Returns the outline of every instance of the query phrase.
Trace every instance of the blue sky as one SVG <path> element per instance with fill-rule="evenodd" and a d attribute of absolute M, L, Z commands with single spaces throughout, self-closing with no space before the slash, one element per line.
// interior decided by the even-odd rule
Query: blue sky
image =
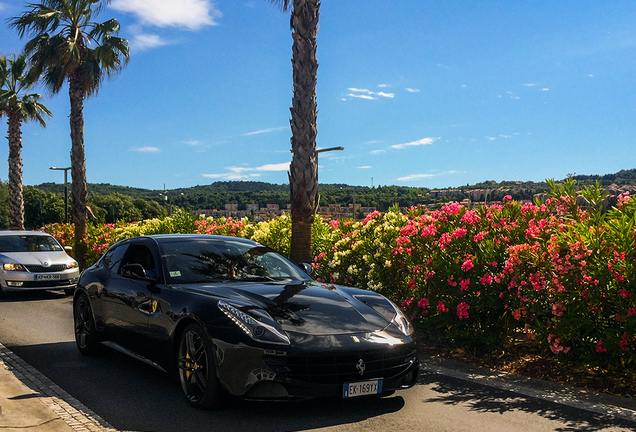
<path fill-rule="evenodd" d="M 319 181 L 325 183 L 421 186 L 430 188 L 453 187 L 489 180 L 541 181 L 547 178 L 561 179 L 570 174 L 603 174 L 636 167 L 636 25 L 636 1 L 587 1 L 521 0 L 513 1 L 323 0 L 318 39 L 318 148 L 343 146 L 346 150 L 319 154 Z M 84 101 L 87 181 L 154 189 L 186 187 L 226 180 L 247 180 L 286 183 L 290 152 L 289 108 L 292 96 L 290 17 L 266 0 L 115 0 L 96 20 L 116 17 L 121 23 L 121 36 L 131 40 L 131 63 L 114 80 L 106 80 L 97 96 Z M 45 130 L 36 124 L 23 125 L 24 183 L 62 182 L 62 173 L 48 170 L 50 166 L 70 166 L 69 100 L 66 87 L 56 96 L 45 95 L 45 103 L 54 113 Z M 21 14 L 27 3 L 17 0 L 0 0 L 0 51 L 11 56 L 26 43 L 5 25 L 7 18 Z M 0 147 L 0 178 L 6 181 L 8 147 Z"/>

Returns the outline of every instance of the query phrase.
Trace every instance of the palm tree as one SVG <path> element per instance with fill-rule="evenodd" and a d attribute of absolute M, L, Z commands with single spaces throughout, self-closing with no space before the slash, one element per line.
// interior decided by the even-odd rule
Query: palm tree
<path fill-rule="evenodd" d="M 283 11 L 291 10 L 291 26 L 293 41 L 292 51 L 293 85 L 294 90 L 292 102 L 290 123 L 292 132 L 291 143 L 293 155 L 289 173 L 291 203 L 292 231 L 290 258 L 297 262 L 310 262 L 312 258 L 311 248 L 312 226 L 318 203 L 317 194 L 318 184 L 316 143 L 317 125 L 316 85 L 317 77 L 316 39 L 318 27 L 320 0 L 270 0 L 280 6 Z"/>
<path fill-rule="evenodd" d="M 36 120 L 44 127 L 46 126 L 43 115 L 50 116 L 51 112 L 40 102 L 41 94 L 25 94 L 35 82 L 29 77 L 26 57 L 23 53 L 8 60 L 5 56 L 0 57 L 0 117 L 6 114 L 8 125 L 9 157 L 9 194 L 10 226 L 11 230 L 24 230 L 24 209 L 22 177 L 22 165 L 21 150 L 22 146 L 21 129 L 22 122 Z"/>
<path fill-rule="evenodd" d="M 17 30 L 21 38 L 27 33 L 34 37 L 25 45 L 25 50 L 33 66 L 32 70 L 35 77 L 42 76 L 44 83 L 53 94 L 59 92 L 65 82 L 69 83 L 70 111 L 73 220 L 75 224 L 75 257 L 83 269 L 85 263 L 86 245 L 83 240 L 86 231 L 87 211 L 87 186 L 85 161 L 83 104 L 85 98 L 97 93 L 105 75 L 111 77 L 118 73 L 129 60 L 129 45 L 127 40 L 116 37 L 121 27 L 115 18 L 102 23 L 97 23 L 92 21 L 111 0 L 44 0 L 39 4 L 29 4 L 30 9 L 19 16 L 9 20 L 9 25 Z"/>

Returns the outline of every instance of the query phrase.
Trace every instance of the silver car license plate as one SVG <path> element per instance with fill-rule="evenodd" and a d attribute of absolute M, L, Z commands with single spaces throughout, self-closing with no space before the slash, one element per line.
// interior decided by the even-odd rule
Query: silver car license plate
<path fill-rule="evenodd" d="M 39 281 L 44 280 L 60 280 L 60 275 L 58 274 L 36 274 L 35 276 L 35 280 Z"/>
<path fill-rule="evenodd" d="M 376 379 L 378 380 L 373 380 L 357 382 L 347 383 L 344 384 L 343 394 L 343 398 L 348 398 L 366 395 L 374 394 L 378 394 L 382 393 L 382 389 L 383 379 Z"/>

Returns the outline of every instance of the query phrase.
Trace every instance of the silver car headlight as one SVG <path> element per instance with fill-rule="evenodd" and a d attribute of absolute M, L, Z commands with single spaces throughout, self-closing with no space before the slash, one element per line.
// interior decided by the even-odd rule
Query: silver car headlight
<path fill-rule="evenodd" d="M 65 268 L 68 269 L 74 269 L 79 267 L 77 262 L 75 261 L 73 261 L 65 265 Z"/>
<path fill-rule="evenodd" d="M 26 271 L 26 270 L 23 265 L 15 263 L 4 263 L 3 265 L 3 269 L 6 271 Z"/>
<path fill-rule="evenodd" d="M 247 314 L 236 307 L 222 300 L 218 304 L 219 309 L 250 337 L 256 341 L 268 343 L 290 345 L 290 339 L 271 317 L 265 312 L 261 310 L 255 310 L 254 313 L 259 312 L 257 317 Z"/>
<path fill-rule="evenodd" d="M 391 323 L 397 326 L 404 335 L 409 336 L 413 333 L 413 327 L 402 311 L 392 302 L 391 303 L 395 311 L 395 315 L 392 320 Z"/>

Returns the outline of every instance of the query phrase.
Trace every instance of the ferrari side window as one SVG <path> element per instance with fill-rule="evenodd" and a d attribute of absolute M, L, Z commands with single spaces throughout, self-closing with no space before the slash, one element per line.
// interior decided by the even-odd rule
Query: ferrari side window
<path fill-rule="evenodd" d="M 126 246 L 122 245 L 111 249 L 107 253 L 103 258 L 102 261 L 105 267 L 106 267 L 117 274 L 122 259 L 126 250 Z"/>
<path fill-rule="evenodd" d="M 124 265 L 129 264 L 140 264 L 146 272 L 147 277 L 155 277 L 155 266 L 154 259 L 151 252 L 148 247 L 140 244 L 134 244 L 129 247 L 123 262 L 124 262 Z"/>

